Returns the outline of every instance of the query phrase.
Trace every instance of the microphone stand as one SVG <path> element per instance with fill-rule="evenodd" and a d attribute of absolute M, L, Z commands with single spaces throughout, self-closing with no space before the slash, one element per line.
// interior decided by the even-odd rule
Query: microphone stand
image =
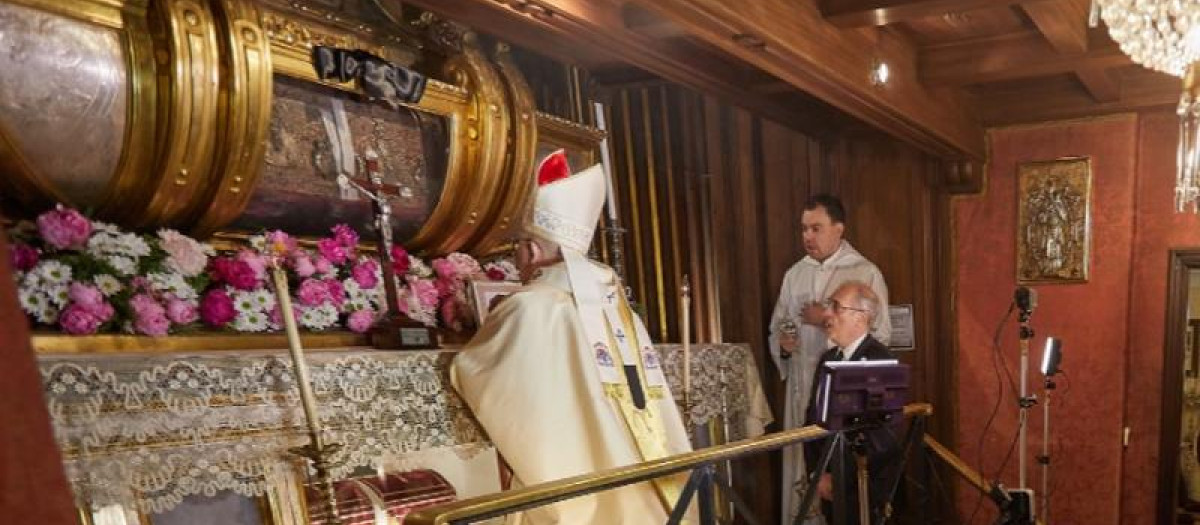
<path fill-rule="evenodd" d="M 1056 387 L 1051 375 L 1047 375 L 1044 380 L 1043 423 L 1043 430 L 1042 453 L 1036 458 L 1041 468 L 1041 523 L 1049 523 L 1049 489 L 1050 467 L 1050 453 L 1049 449 L 1050 437 L 1050 413 L 1051 393 Z"/>
<path fill-rule="evenodd" d="M 1020 375 L 1019 420 L 1018 425 L 1019 439 L 1019 480 L 1018 489 L 1027 489 L 1027 435 L 1028 411 L 1037 402 L 1035 396 L 1030 396 L 1028 392 L 1029 357 L 1029 343 L 1034 335 L 1034 331 L 1028 324 L 1033 309 L 1022 307 L 1019 314 L 1020 332 Z"/>

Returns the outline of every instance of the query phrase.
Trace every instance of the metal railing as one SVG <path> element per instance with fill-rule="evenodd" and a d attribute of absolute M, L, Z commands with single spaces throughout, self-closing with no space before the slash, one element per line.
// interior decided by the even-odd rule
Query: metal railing
<path fill-rule="evenodd" d="M 688 470 L 694 471 L 672 517 L 676 520 L 689 505 L 692 494 L 703 489 L 704 481 L 719 475 L 714 467 L 718 463 L 750 455 L 776 450 L 787 446 L 828 437 L 833 433 L 818 426 L 806 426 L 799 428 L 641 463 L 467 499 L 425 508 L 407 516 L 404 523 L 414 525 L 456 525 L 475 522 L 541 506 L 563 500 L 637 483 Z M 932 406 L 926 403 L 907 404 L 903 413 L 907 417 L 932 415 Z M 701 522 L 705 519 L 704 505 L 701 505 Z"/>

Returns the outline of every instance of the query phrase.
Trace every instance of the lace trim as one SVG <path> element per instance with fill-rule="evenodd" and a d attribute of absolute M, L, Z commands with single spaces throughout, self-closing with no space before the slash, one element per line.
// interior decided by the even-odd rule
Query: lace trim
<path fill-rule="evenodd" d="M 560 246 L 580 252 L 586 252 L 592 241 L 594 229 L 580 226 L 561 216 L 543 209 L 534 209 L 533 220 L 534 225 L 554 235 Z"/>
<path fill-rule="evenodd" d="M 39 366 L 57 441 L 79 504 L 94 507 L 112 504 L 134 505 L 143 512 L 165 512 L 188 496 L 230 490 L 250 497 L 269 491 L 270 480 L 296 473 L 306 464 L 287 450 L 308 443 L 307 429 L 286 353 L 246 353 L 191 356 L 42 356 Z M 345 477 L 359 467 L 420 467 L 429 455 L 450 452 L 467 459 L 492 447 L 447 379 L 452 352 L 389 352 L 355 351 L 346 353 L 320 352 L 308 356 L 326 441 L 344 444 L 334 476 Z M 740 345 L 693 346 L 692 386 L 696 404 L 689 418 L 693 425 L 705 425 L 712 417 L 726 416 L 730 441 L 744 438 L 757 415 L 753 411 L 762 393 L 749 349 Z M 679 345 L 658 346 L 671 389 L 681 401 Z"/>

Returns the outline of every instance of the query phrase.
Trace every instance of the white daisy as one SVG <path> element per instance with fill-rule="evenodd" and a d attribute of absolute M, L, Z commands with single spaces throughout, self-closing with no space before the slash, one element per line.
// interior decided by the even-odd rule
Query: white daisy
<path fill-rule="evenodd" d="M 190 300 L 198 298 L 198 294 L 194 288 L 186 282 L 182 276 L 176 273 L 152 273 L 147 276 L 152 288 L 156 291 L 163 293 L 169 293 L 183 300 Z"/>
<path fill-rule="evenodd" d="M 260 310 L 267 311 L 274 309 L 276 302 L 276 298 L 273 293 L 265 289 L 260 289 L 250 293 L 251 298 L 254 303 Z"/>
<path fill-rule="evenodd" d="M 70 282 L 72 275 L 72 271 L 70 267 L 58 261 L 50 260 L 39 262 L 30 274 L 36 274 L 42 284 L 65 284 Z"/>
<path fill-rule="evenodd" d="M 51 325 L 57 322 L 60 310 L 51 305 L 47 304 L 42 307 L 43 308 L 34 314 L 36 318 L 41 324 Z"/>
<path fill-rule="evenodd" d="M 109 255 L 102 258 L 106 261 L 119 273 L 130 277 L 136 273 L 136 262 L 133 258 L 117 255 Z"/>
<path fill-rule="evenodd" d="M 261 252 L 265 250 L 266 244 L 266 240 L 264 235 L 256 235 L 249 238 L 248 242 L 252 249 L 256 251 Z"/>
<path fill-rule="evenodd" d="M 231 294 L 235 309 L 241 314 L 256 314 L 261 312 L 253 292 L 240 291 L 236 291 Z"/>
<path fill-rule="evenodd" d="M 49 304 L 49 299 L 35 289 L 21 287 L 18 292 L 19 303 L 25 312 L 31 315 L 35 315 L 41 311 L 45 305 Z"/>
<path fill-rule="evenodd" d="M 265 331 L 268 327 L 269 321 L 267 316 L 260 312 L 240 312 L 233 322 L 233 328 L 238 331 L 247 332 L 260 332 Z"/>
<path fill-rule="evenodd" d="M 69 301 L 69 287 L 65 284 L 59 284 L 43 288 L 51 303 L 60 308 L 64 307 Z"/>
<path fill-rule="evenodd" d="M 113 276 L 106 274 L 99 274 L 93 278 L 93 281 L 104 296 L 111 296 L 117 293 L 123 289 L 123 285 Z"/>

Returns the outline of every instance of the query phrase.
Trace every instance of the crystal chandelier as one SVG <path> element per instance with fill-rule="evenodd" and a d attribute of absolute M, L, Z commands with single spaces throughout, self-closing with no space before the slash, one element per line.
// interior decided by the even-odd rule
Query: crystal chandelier
<path fill-rule="evenodd" d="M 1176 210 L 1181 212 L 1190 206 L 1194 212 L 1200 212 L 1200 88 L 1197 84 L 1197 61 L 1200 57 L 1200 0 L 1093 0 L 1091 25 L 1096 26 L 1097 10 L 1109 29 L 1109 34 L 1134 61 L 1142 65 L 1183 79 L 1183 92 L 1177 110 L 1180 121 L 1180 140 L 1177 153 Z"/>

